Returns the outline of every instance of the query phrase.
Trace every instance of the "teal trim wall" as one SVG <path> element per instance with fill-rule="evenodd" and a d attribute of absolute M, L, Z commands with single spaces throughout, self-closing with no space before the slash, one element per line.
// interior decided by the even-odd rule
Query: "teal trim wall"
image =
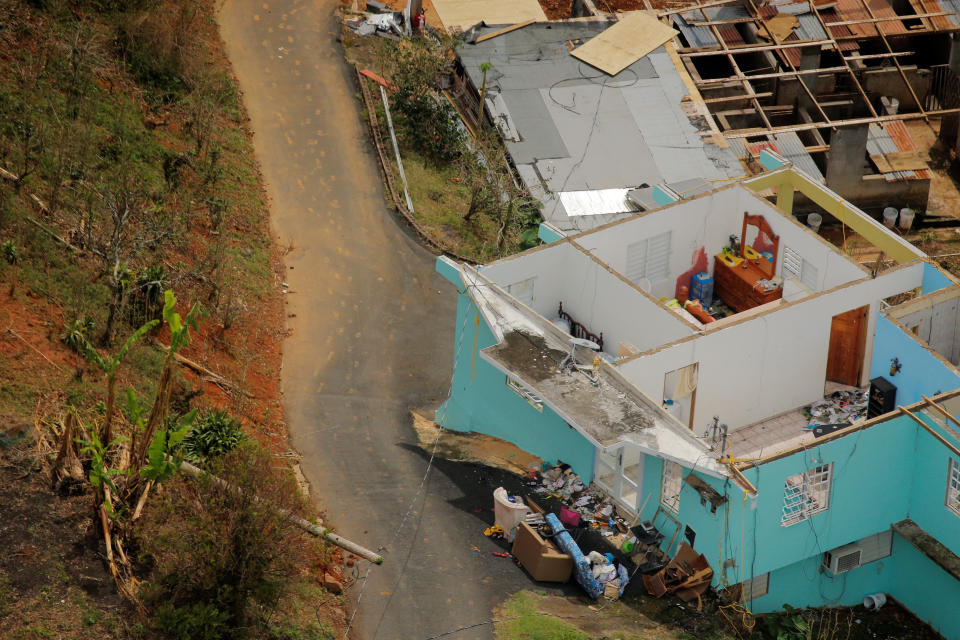
<path fill-rule="evenodd" d="M 538 228 L 538 238 L 547 244 L 555 242 L 564 238 L 565 237 L 560 231 L 545 223 L 541 223 Z"/>
<path fill-rule="evenodd" d="M 913 466 L 911 501 L 908 512 L 905 517 L 911 518 L 922 528 L 960 556 L 960 517 L 946 506 L 946 485 L 951 457 L 960 464 L 960 458 L 925 431 L 917 426 L 911 453 L 916 462 Z M 918 417 L 955 446 L 960 447 L 959 441 L 923 412 L 914 412 Z"/>
<path fill-rule="evenodd" d="M 858 603 L 869 593 L 882 592 L 892 595 L 950 639 L 960 640 L 960 617 L 955 615 L 955 603 L 960 601 L 960 583 L 903 540 L 895 538 L 893 555 L 838 576 L 821 572 L 822 553 L 889 529 L 892 524 L 909 517 L 955 553 L 960 553 L 960 518 L 945 506 L 948 466 L 952 452 L 906 415 L 819 445 L 814 441 L 808 449 L 743 471 L 759 492 L 752 497 L 731 481 L 695 474 L 729 500 L 712 514 L 709 501 L 702 505 L 700 495 L 686 482 L 682 487 L 678 519 L 682 528 L 689 525 L 696 533 L 695 549 L 704 554 L 715 571 L 714 586 L 733 584 L 770 572 L 769 594 L 754 601 L 751 609 L 758 613 L 782 610 L 784 603 L 795 607 L 850 605 Z M 786 478 L 827 462 L 833 464 L 829 509 L 786 527 L 780 525 Z M 659 499 L 659 476 L 663 463 L 647 456 L 644 492 L 656 491 L 642 517 L 651 519 Z M 932 428 L 952 442 L 950 434 L 929 417 L 918 413 Z M 661 515 L 656 523 L 669 540 L 673 532 Z M 676 553 L 677 544 L 667 552 Z"/>
<path fill-rule="evenodd" d="M 851 606 L 862 603 L 864 596 L 875 593 L 890 593 L 891 583 L 897 572 L 894 555 L 864 565 L 856 569 L 837 575 L 821 570 L 822 556 L 817 555 L 770 573 L 768 585 L 769 590 L 767 595 L 758 598 L 746 605 L 755 613 L 764 613 L 782 610 L 786 604 L 796 608 L 828 606 Z"/>
<path fill-rule="evenodd" d="M 893 538 L 893 548 L 894 570 L 889 572 L 887 592 L 921 619 L 927 621 L 936 631 L 949 640 L 957 640 L 960 636 L 960 616 L 957 612 L 957 607 L 960 602 L 960 582 L 941 568 L 907 541 L 895 534 Z"/>
<path fill-rule="evenodd" d="M 833 606 L 849 606 L 861 604 L 866 595 L 881 592 L 893 597 L 946 638 L 953 639 L 960 638 L 960 616 L 956 615 L 957 604 L 960 600 L 960 582 L 937 565 L 909 542 L 894 533 L 891 555 L 837 576 L 820 571 L 819 558 L 813 557 L 771 573 L 769 580 L 769 594 L 753 601 L 751 610 L 757 613 L 779 611 L 785 603 L 797 608 L 822 606 L 825 602 Z"/>
<path fill-rule="evenodd" d="M 922 400 L 921 395 L 931 396 L 960 387 L 960 375 L 952 368 L 939 359 L 926 347 L 887 318 L 883 316 L 878 316 L 875 333 L 870 378 L 882 376 L 897 387 L 896 404 L 911 404 Z M 901 371 L 894 376 L 889 375 L 892 358 L 897 358 L 902 366 Z"/>
<path fill-rule="evenodd" d="M 923 295 L 937 291 L 953 285 L 955 283 L 937 267 L 929 263 L 924 263 L 923 276 L 921 286 L 921 295 Z"/>
<path fill-rule="evenodd" d="M 437 410 L 436 419 L 444 428 L 467 432 L 473 431 L 504 439 L 549 462 L 564 461 L 587 482 L 593 478 L 594 445 L 544 404 L 542 413 L 506 385 L 506 375 L 481 358 L 479 351 L 496 343 L 496 338 L 468 295 L 459 294 L 458 301 L 454 372 L 449 399 Z"/>

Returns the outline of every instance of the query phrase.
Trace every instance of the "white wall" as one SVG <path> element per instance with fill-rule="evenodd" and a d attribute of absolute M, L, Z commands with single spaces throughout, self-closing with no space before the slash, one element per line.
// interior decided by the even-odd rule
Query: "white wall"
<path fill-rule="evenodd" d="M 740 235 L 742 228 L 742 213 L 747 210 L 751 215 L 762 214 L 775 233 L 780 236 L 780 245 L 776 275 L 782 275 L 782 261 L 785 247 L 791 248 L 817 267 L 818 277 L 815 290 L 819 292 L 865 277 L 865 272 L 830 243 L 820 238 L 808 228 L 798 222 L 791 216 L 785 215 L 771 203 L 745 188 L 739 187 L 735 192 L 739 197 L 736 207 L 739 213 L 736 234 Z"/>
<path fill-rule="evenodd" d="M 643 351 L 668 343 L 695 333 L 694 329 L 682 322 L 678 316 L 663 305 L 648 298 L 625 281 L 582 253 L 578 253 L 581 259 L 567 263 L 565 286 L 562 296 L 564 310 L 595 333 L 603 332 L 606 353 L 617 355 L 620 343 L 627 342 Z"/>
<path fill-rule="evenodd" d="M 789 216 L 785 215 L 770 203 L 745 187 L 734 185 L 705 196 L 658 209 L 609 227 L 575 236 L 573 240 L 621 273 L 626 273 L 627 246 L 634 242 L 656 236 L 668 230 L 672 232 L 671 243 L 670 275 L 662 281 L 652 283 L 651 293 L 657 298 L 674 296 L 676 279 L 693 265 L 700 247 L 706 250 L 709 273 L 713 273 L 714 257 L 729 241 L 729 235 L 741 235 L 744 212 L 762 215 L 780 238 L 781 249 L 775 273 L 781 274 L 783 247 L 788 246 L 817 267 L 818 277 L 815 289 L 821 291 L 865 277 L 865 273 L 838 250 Z"/>
<path fill-rule="evenodd" d="M 565 287 L 564 266 L 582 253 L 565 242 L 558 242 L 545 247 L 496 262 L 480 268 L 481 274 L 492 280 L 505 289 L 511 285 L 535 276 L 533 309 L 541 315 L 549 319 L 556 316 L 557 306 Z"/>
<path fill-rule="evenodd" d="M 960 297 L 952 297 L 933 304 L 927 307 L 906 314 L 894 313 L 899 322 L 909 330 L 916 328 L 916 336 L 924 341 L 935 351 L 955 365 L 960 364 Z"/>
<path fill-rule="evenodd" d="M 749 320 L 726 327 L 620 364 L 622 373 L 655 401 L 662 401 L 665 373 L 699 361 L 699 380 L 696 398 L 694 432 L 699 433 L 715 414 L 734 430 L 822 398 L 824 386 L 832 316 L 870 304 L 864 377 L 868 376 L 878 301 L 919 286 L 922 279 L 922 264 L 913 264 L 825 294 L 802 300 Z"/>
<path fill-rule="evenodd" d="M 712 274 L 714 257 L 729 241 L 729 235 L 741 233 L 742 213 L 738 204 L 740 187 L 730 187 L 701 198 L 682 202 L 655 210 L 611 227 L 579 235 L 573 239 L 620 273 L 626 273 L 627 246 L 640 240 L 656 236 L 668 230 L 672 232 L 669 276 L 665 280 L 652 283 L 651 294 L 657 298 L 674 296 L 677 276 L 691 268 L 698 250 L 704 246 L 708 260 L 708 269 Z"/>
<path fill-rule="evenodd" d="M 677 315 L 662 305 L 648 298 L 632 286 L 569 243 L 559 242 L 546 248 L 492 264 L 481 269 L 482 274 L 506 289 L 510 285 L 535 276 L 533 309 L 549 320 L 556 317 L 559 303 L 563 303 L 564 310 L 593 333 L 603 333 L 605 352 L 617 355 L 620 343 L 627 342 L 643 351 L 694 333 L 694 329 L 681 321 Z"/>

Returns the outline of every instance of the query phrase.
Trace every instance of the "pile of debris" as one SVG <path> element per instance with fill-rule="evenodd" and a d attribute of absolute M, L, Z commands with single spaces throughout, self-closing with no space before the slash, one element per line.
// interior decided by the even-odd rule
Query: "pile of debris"
<path fill-rule="evenodd" d="M 827 425 L 845 426 L 866 417 L 869 392 L 865 389 L 859 389 L 851 391 L 838 390 L 805 408 L 805 415 L 809 424 L 808 428 L 813 430 L 816 426 Z"/>
<path fill-rule="evenodd" d="M 376 35 L 390 39 L 398 40 L 408 35 L 404 28 L 405 22 L 403 13 L 392 11 L 390 7 L 375 0 L 370 0 L 366 6 L 367 11 L 359 19 L 345 21 L 344 24 L 360 36 Z"/>
<path fill-rule="evenodd" d="M 617 514 L 615 506 L 602 491 L 585 485 L 579 476 L 567 465 L 562 463 L 556 466 L 546 466 L 538 472 L 532 469 L 529 475 L 534 484 L 540 484 L 533 491 L 548 498 L 558 499 L 561 503 L 560 519 L 566 526 L 575 527 L 582 521 L 591 527 L 600 530 L 601 535 L 608 537 L 628 533 L 628 526 L 625 520 Z"/>
<path fill-rule="evenodd" d="M 685 603 L 697 599 L 699 611 L 701 607 L 701 597 L 712 581 L 713 571 L 703 554 L 699 554 L 684 541 L 674 558 L 659 571 L 650 575 L 644 574 L 642 580 L 648 592 L 655 597 L 659 598 L 667 594 L 674 593 Z"/>

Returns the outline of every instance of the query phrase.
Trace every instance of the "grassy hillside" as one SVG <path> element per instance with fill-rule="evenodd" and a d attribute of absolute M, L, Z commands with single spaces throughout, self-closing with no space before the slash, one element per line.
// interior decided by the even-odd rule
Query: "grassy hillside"
<path fill-rule="evenodd" d="M 24 604 L 21 610 L 0 606 L 0 634 L 4 637 L 131 637 L 157 634 L 155 611 L 122 604 L 97 558 L 104 548 L 82 496 L 57 496 L 44 488 L 55 436 L 72 411 L 85 426 L 104 422 L 106 375 L 81 354 L 86 343 L 107 357 L 142 323 L 160 316 L 164 289 L 175 290 L 182 314 L 197 302 L 203 317 L 171 380 L 171 413 L 181 415 L 193 408 L 222 408 L 238 418 L 246 435 L 273 453 L 288 453 L 279 393 L 280 346 L 284 334 L 281 253 L 270 238 L 267 207 L 239 96 L 213 20 L 213 0 L 0 0 L 0 450 L 3 454 L 0 511 L 22 513 L 23 527 L 0 534 L 8 548 L 22 548 L 38 562 L 30 580 L 21 580 L 22 556 L 0 563 L 0 599 Z M 325 637 L 341 621 L 340 600 L 326 595 L 300 561 L 290 575 L 295 595 L 269 623 L 273 637 Z M 118 369 L 116 386 L 121 399 L 129 387 L 150 407 L 171 334 L 160 327 L 134 346 Z M 336 562 L 326 549 L 304 547 L 304 553 L 323 573 Z M 184 514 L 170 498 L 191 489 L 173 482 L 157 503 Z M 137 576 L 148 584 L 156 558 L 144 552 Z M 130 433 L 134 421 L 127 411 L 116 414 L 120 433 Z M 50 493 L 27 506 L 17 496 Z M 319 617 L 316 613 L 316 596 L 325 601 Z"/>

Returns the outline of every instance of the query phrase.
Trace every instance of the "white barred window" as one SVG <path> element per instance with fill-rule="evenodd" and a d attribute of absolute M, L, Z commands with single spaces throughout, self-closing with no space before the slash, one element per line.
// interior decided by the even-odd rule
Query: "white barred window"
<path fill-rule="evenodd" d="M 784 501 L 781 522 L 782 526 L 790 526 L 828 509 L 829 505 L 832 476 L 832 464 L 825 464 L 817 467 L 809 471 L 788 477 L 785 482 Z"/>
<path fill-rule="evenodd" d="M 506 385 L 527 401 L 532 406 L 539 411 L 543 411 L 543 398 L 532 389 L 523 384 L 523 383 L 508 376 L 506 379 Z"/>
<path fill-rule="evenodd" d="M 682 487 L 682 468 L 679 464 L 664 460 L 663 465 L 661 488 L 661 502 L 669 511 L 678 516 L 679 508 L 680 495 Z"/>
<path fill-rule="evenodd" d="M 946 506 L 959 516 L 960 514 L 960 463 L 951 458 L 949 462 L 947 494 L 946 499 Z"/>

